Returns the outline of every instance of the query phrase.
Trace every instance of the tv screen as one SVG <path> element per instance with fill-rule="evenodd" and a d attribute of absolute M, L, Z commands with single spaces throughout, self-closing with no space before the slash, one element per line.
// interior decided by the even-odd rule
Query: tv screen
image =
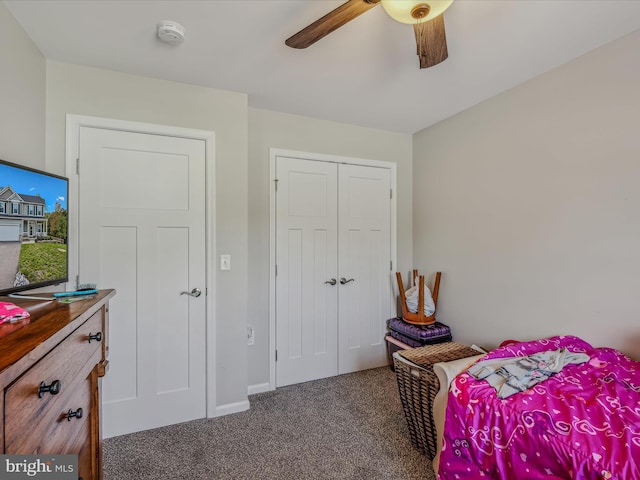
<path fill-rule="evenodd" d="M 63 177 L 0 160 L 0 295 L 61 283 L 68 281 L 68 214 L 67 210 L 68 188 L 68 179 Z"/>

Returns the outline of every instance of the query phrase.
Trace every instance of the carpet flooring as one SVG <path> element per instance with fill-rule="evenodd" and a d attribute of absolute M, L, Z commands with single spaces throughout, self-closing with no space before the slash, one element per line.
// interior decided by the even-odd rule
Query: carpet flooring
<path fill-rule="evenodd" d="M 274 391 L 249 396 L 251 410 L 212 419 L 202 419 L 104 440 L 104 480 L 224 480 L 259 479 L 264 480 L 344 479 L 435 480 L 431 462 L 411 446 L 393 372 L 385 367 L 279 388 Z"/>

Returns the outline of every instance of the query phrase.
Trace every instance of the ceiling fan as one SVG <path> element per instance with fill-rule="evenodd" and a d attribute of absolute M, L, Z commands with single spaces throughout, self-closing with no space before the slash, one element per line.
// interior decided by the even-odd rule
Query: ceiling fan
<path fill-rule="evenodd" d="M 285 44 L 290 47 L 300 49 L 306 48 L 313 44 L 335 30 L 381 3 L 386 12 L 393 18 L 402 23 L 413 24 L 419 58 L 420 68 L 426 68 L 439 64 L 448 57 L 443 14 L 454 0 L 349 0 L 303 29 L 286 40 Z"/>

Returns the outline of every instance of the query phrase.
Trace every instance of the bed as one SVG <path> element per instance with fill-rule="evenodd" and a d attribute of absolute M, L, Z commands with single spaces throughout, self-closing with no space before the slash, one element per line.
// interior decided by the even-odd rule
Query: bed
<path fill-rule="evenodd" d="M 565 349 L 569 352 L 589 356 L 584 363 L 567 365 L 549 378 L 523 391 L 501 399 L 494 388 L 485 380 L 474 378 L 467 370 L 471 360 L 457 361 L 455 365 L 434 364 L 434 371 L 439 377 L 442 389 L 434 401 L 434 416 L 442 448 L 434 462 L 440 480 L 485 478 L 511 480 L 544 479 L 601 479 L 640 480 L 640 363 L 632 360 L 614 349 L 593 347 L 583 340 L 573 336 L 559 336 L 546 339 L 506 345 L 473 360 L 480 362 L 496 361 L 510 357 L 529 357 L 538 353 Z M 441 398 L 447 390 L 446 402 Z"/>

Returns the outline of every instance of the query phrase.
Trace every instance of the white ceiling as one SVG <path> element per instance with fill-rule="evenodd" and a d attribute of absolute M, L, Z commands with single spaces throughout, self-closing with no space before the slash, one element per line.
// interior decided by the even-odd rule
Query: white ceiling
<path fill-rule="evenodd" d="M 336 0 L 233 0 L 169 1 L 147 0 L 5 0 L 5 4 L 47 59 L 239 92 L 248 93 L 250 106 L 386 130 L 411 134 L 624 35 L 640 29 L 640 0 L 455 0 L 445 15 L 449 59 L 436 67 L 419 70 L 412 26 L 394 22 L 379 5 L 303 51 L 284 46 L 285 39 L 344 2 Z M 186 27 L 186 41 L 177 47 L 160 42 L 156 36 L 156 24 L 163 20 L 173 20 Z"/>

